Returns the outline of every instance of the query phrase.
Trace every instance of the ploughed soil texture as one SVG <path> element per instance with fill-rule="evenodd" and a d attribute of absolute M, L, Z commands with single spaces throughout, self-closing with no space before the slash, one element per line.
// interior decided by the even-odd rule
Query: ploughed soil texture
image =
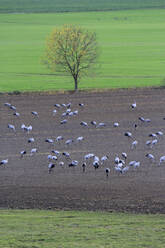
<path fill-rule="evenodd" d="M 84 92 L 61 94 L 36 93 L 15 95 L 1 95 L 0 100 L 0 161 L 8 158 L 8 163 L 0 166 L 0 208 L 28 208 L 51 209 L 66 209 L 120 211 L 148 213 L 165 213 L 165 162 L 159 165 L 159 158 L 165 154 L 165 135 L 158 135 L 154 137 L 149 137 L 149 133 L 165 132 L 165 89 L 132 89 L 130 90 L 112 90 L 104 92 Z M 93 158 L 86 160 L 87 165 L 84 173 L 82 166 L 85 154 L 93 153 L 100 158 L 106 154 L 109 158 L 103 163 L 99 162 L 99 168 L 95 169 L 93 165 Z M 129 167 L 128 171 L 122 173 L 115 170 L 115 164 L 114 160 L 116 156 L 122 159 L 122 152 L 127 153 L 127 158 L 123 167 Z M 47 157 L 53 150 L 59 150 L 58 161 L 49 161 Z M 141 165 L 136 168 L 129 165 L 130 161 L 139 161 Z M 32 126 L 32 130 L 28 131 L 21 129 L 22 123 L 26 126 Z M 72 160 L 78 160 L 78 165 L 74 167 L 68 167 Z M 146 145 L 147 140 L 153 141 L 154 139 L 158 140 L 155 145 Z M 135 140 L 139 141 L 137 146 L 131 150 L 131 143 Z M 48 174 L 48 166 L 51 162 L 56 165 Z M 67 111 L 68 113 L 78 110 L 78 114 L 62 116 Z M 70 160 L 61 154 L 64 152 L 70 152 Z M 110 176 L 106 177 L 105 168 L 110 168 Z M 37 152 L 30 156 L 31 148 L 37 148 Z M 4 104 L 9 103 L 17 108 L 14 110 Z M 131 132 L 133 137 L 126 137 L 124 132 Z M 16 130 L 8 129 L 8 124 L 14 125 Z M 26 154 L 21 158 L 20 154 L 21 150 L 26 150 Z M 155 160 L 149 159 L 145 154 L 152 154 Z M 88 126 L 80 126 L 81 121 L 87 122 Z M 132 109 L 131 104 L 136 101 L 137 107 Z M 34 142 L 28 144 L 28 139 L 34 137 Z M 57 136 L 62 136 L 64 140 L 56 141 Z M 74 141 L 68 145 L 64 143 L 69 139 Z M 46 143 L 45 139 L 52 139 L 53 143 Z M 31 111 L 37 111 L 38 116 L 32 115 Z M 90 121 L 97 121 L 97 126 L 92 125 Z M 84 137 L 82 141 L 75 140 L 80 136 Z M 112 125 L 116 122 L 120 123 L 117 128 Z M 14 116 L 15 111 L 19 112 L 20 116 Z M 141 121 L 138 117 L 143 117 L 147 121 Z M 65 118 L 68 123 L 60 124 Z M 98 126 L 101 121 L 106 126 Z M 64 105 L 70 103 L 70 109 Z M 64 165 L 58 165 L 63 160 Z M 82 102 L 85 106 L 78 106 Z M 53 106 L 60 103 L 60 107 Z M 53 113 L 56 108 L 57 113 Z"/>

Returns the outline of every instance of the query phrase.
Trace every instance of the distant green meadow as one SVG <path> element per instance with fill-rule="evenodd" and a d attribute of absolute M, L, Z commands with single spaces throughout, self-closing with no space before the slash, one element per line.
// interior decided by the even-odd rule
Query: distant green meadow
<path fill-rule="evenodd" d="M 55 73 L 50 71 L 40 62 L 44 52 L 46 38 L 55 26 L 60 26 L 64 24 L 76 24 L 88 29 L 96 32 L 99 46 L 99 59 L 95 71 L 87 77 L 82 79 L 79 86 L 80 89 L 103 88 L 120 88 L 150 86 L 159 86 L 163 84 L 163 80 L 165 76 L 165 9 L 144 9 L 140 10 L 127 10 L 121 11 L 99 12 L 60 13 L 38 14 L 0 14 L 0 92 L 23 91 L 36 91 L 69 90 L 73 89 L 73 81 L 71 77 Z"/>
<path fill-rule="evenodd" d="M 164 248 L 165 240 L 164 229 L 165 231 L 165 219 L 163 215 L 142 215 L 98 212 L 70 211 L 52 211 L 30 210 L 0 210 L 0 247 L 3 248 L 120 248 Z"/>
<path fill-rule="evenodd" d="M 64 0 L 12 0 L 0 0 L 0 13 L 16 13 L 20 12 L 24 13 L 28 13 L 53 12 L 67 12 L 94 11 L 100 11 L 115 10 L 130 9 L 153 8 L 165 8 L 165 1 L 163 0 L 100 0 Z"/>

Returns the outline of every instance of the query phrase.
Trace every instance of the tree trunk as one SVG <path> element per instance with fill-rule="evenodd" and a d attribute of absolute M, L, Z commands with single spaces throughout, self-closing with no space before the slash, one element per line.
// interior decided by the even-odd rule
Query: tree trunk
<path fill-rule="evenodd" d="M 77 78 L 74 78 L 75 84 L 75 91 L 79 90 L 78 89 L 78 82 Z"/>

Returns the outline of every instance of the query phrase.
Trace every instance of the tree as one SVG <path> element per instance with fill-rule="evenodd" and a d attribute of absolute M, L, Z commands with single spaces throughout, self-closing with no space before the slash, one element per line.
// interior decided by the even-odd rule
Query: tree
<path fill-rule="evenodd" d="M 44 58 L 44 62 L 52 71 L 59 72 L 64 72 L 73 77 L 74 81 L 75 90 L 77 90 L 80 79 L 83 75 L 86 75 L 90 68 L 95 64 L 97 56 L 97 48 L 96 35 L 94 32 L 90 32 L 80 27 L 75 26 L 71 25 L 65 25 L 54 29 L 53 31 L 49 36 L 47 40 L 46 50 Z"/>

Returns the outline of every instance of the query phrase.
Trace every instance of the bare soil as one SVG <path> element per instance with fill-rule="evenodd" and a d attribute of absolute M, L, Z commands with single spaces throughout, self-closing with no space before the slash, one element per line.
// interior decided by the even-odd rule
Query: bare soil
<path fill-rule="evenodd" d="M 0 160 L 8 158 L 9 162 L 6 166 L 0 165 L 0 208 L 24 208 L 57 209 L 101 210 L 112 211 L 124 211 L 146 213 L 165 213 L 165 163 L 158 167 L 160 156 L 165 155 L 165 137 L 158 137 L 158 143 L 152 148 L 146 147 L 145 142 L 153 138 L 147 136 L 158 131 L 165 132 L 165 89 L 146 89 L 116 90 L 112 90 L 104 92 L 85 92 L 62 94 L 43 94 L 0 95 Z M 119 175 L 114 170 L 114 159 L 117 154 L 120 158 L 123 151 L 128 154 L 127 164 L 132 160 L 141 161 L 140 167 L 135 169 L 131 168 L 127 173 Z M 48 166 L 49 162 L 47 156 L 54 149 L 61 151 L 69 151 L 71 155 L 71 160 L 79 160 L 79 165 L 73 169 L 68 167 L 69 162 L 61 154 L 52 173 L 48 174 Z M 84 154 L 93 153 L 100 157 L 107 154 L 110 158 L 96 170 L 92 167 L 92 161 L 88 161 L 85 174 L 82 171 L 82 165 Z M 69 103 L 70 101 L 72 110 L 79 110 L 79 115 L 61 118 L 61 114 L 66 111 L 64 107 L 57 109 L 57 114 L 53 117 L 54 104 L 59 103 Z M 64 136 L 64 140 L 59 143 L 52 145 L 45 142 L 46 137 L 54 139 L 60 135 Z M 20 114 L 19 118 L 13 115 L 13 110 L 3 105 L 6 101 L 15 106 Z M 33 129 L 29 134 L 22 131 L 20 125 L 24 123 L 26 125 L 32 125 Z M 105 122 L 106 127 L 96 128 L 89 123 L 93 120 L 100 122 Z M 143 123 L 138 119 L 140 116 L 151 119 L 151 123 Z M 155 162 L 151 162 L 145 155 L 151 152 L 155 157 Z M 138 140 L 137 149 L 131 150 L 131 141 Z M 35 147 L 39 149 L 37 153 L 30 157 L 30 150 Z M 105 171 L 106 166 L 112 169 L 108 178 L 106 178 Z M 16 129 L 15 133 L 7 127 L 9 123 L 15 125 Z M 125 131 L 129 131 L 133 134 L 133 139 L 124 136 Z M 35 142 L 30 145 L 27 141 L 29 137 L 35 137 Z M 74 140 L 73 144 L 66 146 L 65 141 L 71 138 Z M 21 159 L 19 152 L 26 149 L 27 154 Z M 83 127 L 79 125 L 81 121 L 87 122 L 90 127 Z M 84 140 L 79 143 L 75 141 L 78 136 L 83 136 Z M 136 100 L 137 104 L 137 108 L 133 109 L 129 106 Z M 38 111 L 39 117 L 32 116 L 31 111 Z M 65 118 L 68 119 L 68 123 L 61 125 L 60 121 Z M 64 161 L 65 164 L 63 168 L 59 166 L 58 161 Z M 116 128 L 112 126 L 114 122 L 119 122 L 120 126 Z M 80 107 L 78 103 L 84 103 L 84 107 Z M 137 129 L 133 128 L 135 123 L 138 125 Z"/>

